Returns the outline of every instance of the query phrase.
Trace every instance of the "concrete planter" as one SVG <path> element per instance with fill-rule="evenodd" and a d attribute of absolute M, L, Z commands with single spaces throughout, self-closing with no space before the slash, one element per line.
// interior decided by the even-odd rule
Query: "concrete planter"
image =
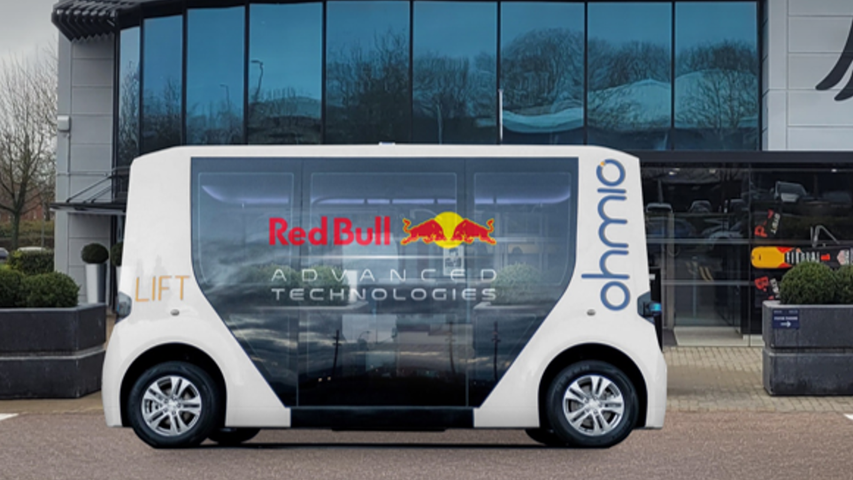
<path fill-rule="evenodd" d="M 853 395 L 853 309 L 853 305 L 783 305 L 776 301 L 768 301 L 763 304 L 763 337 L 765 345 L 763 352 L 763 382 L 766 391 L 772 395 Z"/>
<path fill-rule="evenodd" d="M 106 331 L 106 306 L 102 303 L 62 309 L 0 309 L 0 399 L 25 398 L 77 398 L 100 390 L 102 367 L 105 353 Z"/>

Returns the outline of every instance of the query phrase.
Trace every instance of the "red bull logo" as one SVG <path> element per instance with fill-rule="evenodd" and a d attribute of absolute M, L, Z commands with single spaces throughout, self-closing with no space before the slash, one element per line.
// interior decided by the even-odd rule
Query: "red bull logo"
<path fill-rule="evenodd" d="M 463 243 L 471 244 L 476 240 L 493 245 L 497 242 L 490 236 L 494 231 L 494 219 L 488 220 L 484 226 L 463 217 L 454 212 L 443 212 L 434 218 L 411 227 L 411 220 L 403 219 L 403 230 L 408 236 L 400 241 L 403 246 L 420 240 L 427 244 L 434 244 L 442 248 L 449 249 L 454 248 Z"/>

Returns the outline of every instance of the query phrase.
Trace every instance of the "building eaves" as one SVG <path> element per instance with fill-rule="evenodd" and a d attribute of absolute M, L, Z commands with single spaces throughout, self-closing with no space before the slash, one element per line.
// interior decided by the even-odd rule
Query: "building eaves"
<path fill-rule="evenodd" d="M 116 22 L 119 14 L 123 12 L 140 6 L 146 3 L 162 3 L 162 0 L 61 0 L 53 7 L 52 22 L 69 40 L 78 40 L 115 32 L 116 28 Z"/>

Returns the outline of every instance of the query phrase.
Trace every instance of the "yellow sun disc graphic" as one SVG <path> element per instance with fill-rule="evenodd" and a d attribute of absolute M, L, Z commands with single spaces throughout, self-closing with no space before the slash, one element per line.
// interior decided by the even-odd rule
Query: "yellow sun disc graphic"
<path fill-rule="evenodd" d="M 448 249 L 454 248 L 461 244 L 461 241 L 450 241 L 457 225 L 463 221 L 463 218 L 455 212 L 443 212 L 435 217 L 436 222 L 441 226 L 447 240 L 435 241 L 435 244 L 443 248 Z"/>

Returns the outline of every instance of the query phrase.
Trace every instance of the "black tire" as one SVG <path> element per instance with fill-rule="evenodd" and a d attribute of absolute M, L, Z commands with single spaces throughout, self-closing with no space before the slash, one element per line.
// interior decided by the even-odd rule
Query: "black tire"
<path fill-rule="evenodd" d="M 545 428 L 530 428 L 525 430 L 525 432 L 531 439 L 548 447 L 565 447 L 569 445 L 561 438 L 554 433 L 553 430 Z"/>
<path fill-rule="evenodd" d="M 221 394 L 217 385 L 206 371 L 193 364 L 177 361 L 170 361 L 150 367 L 137 379 L 132 388 L 127 402 L 127 413 L 131 426 L 139 438 L 154 448 L 185 448 L 198 446 L 212 433 L 221 418 Z M 170 435 L 159 432 L 145 421 L 143 408 L 150 409 L 157 405 L 144 399 L 146 392 L 156 381 L 165 399 L 171 399 L 174 388 L 169 378 L 179 378 L 190 383 L 193 388 L 186 387 L 179 402 L 186 402 L 186 406 L 190 407 L 198 402 L 200 406 L 198 415 L 174 412 L 175 415 L 181 415 L 181 421 L 187 422 L 185 431 Z M 157 428 L 164 430 L 172 425 L 172 412 L 156 416 Z M 180 408 L 180 403 L 174 408 Z"/>
<path fill-rule="evenodd" d="M 257 428 L 220 428 L 215 430 L 210 434 L 209 439 L 223 446 L 235 446 L 252 439 L 261 431 Z"/>
<path fill-rule="evenodd" d="M 629 379 L 622 371 L 610 364 L 599 361 L 582 361 L 569 366 L 559 373 L 553 380 L 549 388 L 546 400 L 547 416 L 555 434 L 570 446 L 584 448 L 608 448 L 621 442 L 628 436 L 635 426 L 638 416 L 638 400 L 635 388 Z M 564 399 L 568 389 L 577 380 L 584 396 L 588 398 L 588 391 L 583 388 L 592 383 L 586 383 L 595 377 L 607 379 L 613 385 L 602 390 L 600 399 L 612 398 L 617 388 L 622 397 L 622 415 L 618 415 L 608 408 L 602 410 L 592 409 L 599 412 L 598 416 L 581 413 L 580 408 L 585 404 L 578 402 L 566 402 L 567 406 L 577 409 L 570 412 L 576 414 L 575 419 L 581 419 L 577 428 L 571 425 L 564 410 Z M 590 400 L 591 407 L 602 405 L 598 400 Z M 587 431 L 597 427 L 606 433 L 598 433 Z"/>

